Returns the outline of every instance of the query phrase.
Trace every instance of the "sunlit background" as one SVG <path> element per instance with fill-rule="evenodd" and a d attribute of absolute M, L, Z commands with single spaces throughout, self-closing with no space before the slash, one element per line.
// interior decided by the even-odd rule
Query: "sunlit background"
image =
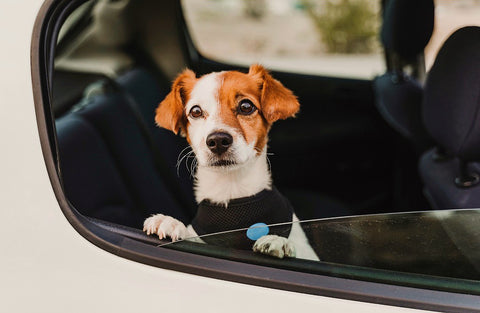
<path fill-rule="evenodd" d="M 370 78 L 385 71 L 383 53 L 379 40 L 379 29 L 381 21 L 380 1 L 364 0 L 326 0 L 322 1 L 308 0 L 182 0 L 186 14 L 186 20 L 198 49 L 207 57 L 217 60 L 244 65 L 259 62 L 273 69 L 343 77 Z M 444 40 L 455 30 L 465 25 L 480 25 L 480 0 L 436 0 L 435 25 L 434 33 L 425 53 L 427 70 L 431 65 L 435 55 Z"/>

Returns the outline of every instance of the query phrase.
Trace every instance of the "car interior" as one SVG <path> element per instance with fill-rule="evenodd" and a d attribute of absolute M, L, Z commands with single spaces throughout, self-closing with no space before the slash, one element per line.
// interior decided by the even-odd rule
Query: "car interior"
<path fill-rule="evenodd" d="M 297 95 L 302 109 L 296 118 L 279 122 L 272 128 L 269 138 L 269 157 L 274 184 L 290 201 L 301 220 L 356 215 L 478 207 L 480 199 L 478 168 L 476 161 L 480 159 L 477 131 L 478 109 L 479 59 L 480 27 L 465 27 L 452 34 L 442 47 L 430 72 L 426 74 L 423 52 L 433 32 L 435 8 L 433 0 L 383 0 L 380 41 L 384 51 L 386 72 L 372 79 L 341 78 L 282 71 L 271 69 L 271 74 Z M 185 139 L 155 125 L 154 118 L 155 109 L 169 91 L 171 82 L 180 71 L 187 67 L 199 75 L 222 70 L 248 71 L 248 67 L 212 60 L 198 51 L 190 35 L 180 1 L 130 0 L 90 0 L 79 5 L 66 20 L 57 40 L 52 92 L 58 154 L 58 169 L 65 193 L 73 208 L 86 217 L 141 230 L 144 219 L 152 214 L 163 213 L 188 224 L 195 214 L 192 160 L 188 158 L 179 163 L 187 144 Z"/>

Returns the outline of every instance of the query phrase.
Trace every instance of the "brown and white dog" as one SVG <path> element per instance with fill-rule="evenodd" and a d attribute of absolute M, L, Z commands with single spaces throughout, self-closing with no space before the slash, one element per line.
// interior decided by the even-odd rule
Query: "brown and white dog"
<path fill-rule="evenodd" d="M 171 91 L 157 108 L 155 120 L 159 126 L 184 136 L 194 151 L 197 163 L 195 178 L 195 196 L 198 203 L 206 199 L 212 202 L 226 205 L 230 200 L 255 195 L 263 190 L 272 188 L 272 182 L 266 155 L 269 128 L 275 121 L 295 116 L 299 109 L 299 102 L 294 94 L 271 76 L 261 65 L 252 65 L 247 74 L 235 71 L 215 72 L 197 78 L 194 72 L 187 69 L 175 79 Z M 293 224 L 288 238 L 275 235 L 265 235 L 255 242 L 253 250 L 278 257 L 287 256 L 318 260 L 298 222 Z M 182 222 L 168 216 L 158 214 L 145 219 L 144 230 L 147 234 L 157 234 L 160 239 L 169 237 L 174 241 L 197 236 L 191 224 L 186 227 Z M 298 219 L 293 212 L 292 221 L 296 222 Z"/>

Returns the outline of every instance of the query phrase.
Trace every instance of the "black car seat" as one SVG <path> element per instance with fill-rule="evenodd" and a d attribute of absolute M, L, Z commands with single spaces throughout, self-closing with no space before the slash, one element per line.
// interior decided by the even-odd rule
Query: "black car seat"
<path fill-rule="evenodd" d="M 133 198 L 129 191 L 121 174 L 116 167 L 114 155 L 110 153 L 104 140 L 96 129 L 85 119 L 75 114 L 68 114 L 56 121 L 57 139 L 59 150 L 61 176 L 67 198 L 81 213 L 87 216 L 116 223 L 135 227 L 140 225 L 146 213 L 143 209 L 135 205 Z"/>
<path fill-rule="evenodd" d="M 181 139 L 150 126 L 149 120 L 153 121 L 154 109 L 168 91 L 168 88 L 162 93 L 155 81 L 146 71 L 134 70 L 114 81 L 104 80 L 91 86 L 89 94 L 69 112 L 56 121 L 57 136 L 59 151 L 61 175 L 67 197 L 78 210 L 87 216 L 138 228 L 146 217 L 155 213 L 164 213 L 187 223 L 193 217 L 195 205 L 193 201 L 192 187 L 179 185 L 174 166 L 169 166 L 171 159 L 176 157 L 181 146 Z M 156 144 L 163 149 L 154 152 Z M 129 93 L 130 88 L 136 92 Z"/>
<path fill-rule="evenodd" d="M 175 135 L 172 132 L 159 127 L 155 123 L 155 111 L 158 105 L 164 98 L 170 90 L 170 82 L 161 82 L 148 71 L 142 68 L 138 68 L 129 71 L 116 79 L 113 83 L 117 83 L 124 95 L 129 98 L 131 108 L 138 113 L 137 120 L 143 130 L 145 136 L 149 142 L 152 152 L 157 163 L 157 167 L 161 175 L 166 177 L 172 186 L 176 187 L 175 192 L 181 195 L 181 199 L 182 203 L 188 211 L 186 215 L 193 218 L 196 211 L 196 207 L 193 192 L 193 181 L 189 166 L 191 165 L 191 159 L 182 161 L 177 167 L 177 162 L 179 158 L 185 155 L 185 150 L 188 146 L 187 141 Z"/>
<path fill-rule="evenodd" d="M 425 130 L 421 117 L 421 106 L 423 95 L 423 86 L 417 79 L 415 73 L 408 74 L 405 69 L 423 59 L 419 58 L 432 35 L 434 24 L 434 0 L 388 0 L 384 9 L 381 33 L 381 41 L 388 57 L 388 71 L 374 80 L 374 88 L 376 99 L 376 105 L 381 115 L 391 127 L 414 144 L 419 151 L 423 150 L 431 145 L 431 139 Z"/>
<path fill-rule="evenodd" d="M 479 181 L 480 163 L 480 27 L 465 27 L 454 32 L 445 42 L 439 52 L 427 78 L 425 89 L 423 109 L 423 116 L 426 128 L 434 139 L 441 152 L 437 149 L 432 149 L 426 152 L 420 160 L 419 169 L 424 185 L 424 192 L 433 208 L 437 209 L 454 208 L 480 208 L 480 186 Z"/>

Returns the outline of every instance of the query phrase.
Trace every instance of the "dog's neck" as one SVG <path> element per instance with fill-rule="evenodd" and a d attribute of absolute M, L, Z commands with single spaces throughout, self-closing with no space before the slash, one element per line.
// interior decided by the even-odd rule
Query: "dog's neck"
<path fill-rule="evenodd" d="M 230 200 L 233 199 L 251 196 L 265 189 L 271 190 L 271 175 L 268 166 L 265 149 L 260 155 L 241 167 L 230 169 L 218 169 L 199 166 L 197 169 L 195 179 L 195 196 L 198 203 L 205 199 L 209 199 L 211 202 L 220 203 L 227 205 Z"/>

